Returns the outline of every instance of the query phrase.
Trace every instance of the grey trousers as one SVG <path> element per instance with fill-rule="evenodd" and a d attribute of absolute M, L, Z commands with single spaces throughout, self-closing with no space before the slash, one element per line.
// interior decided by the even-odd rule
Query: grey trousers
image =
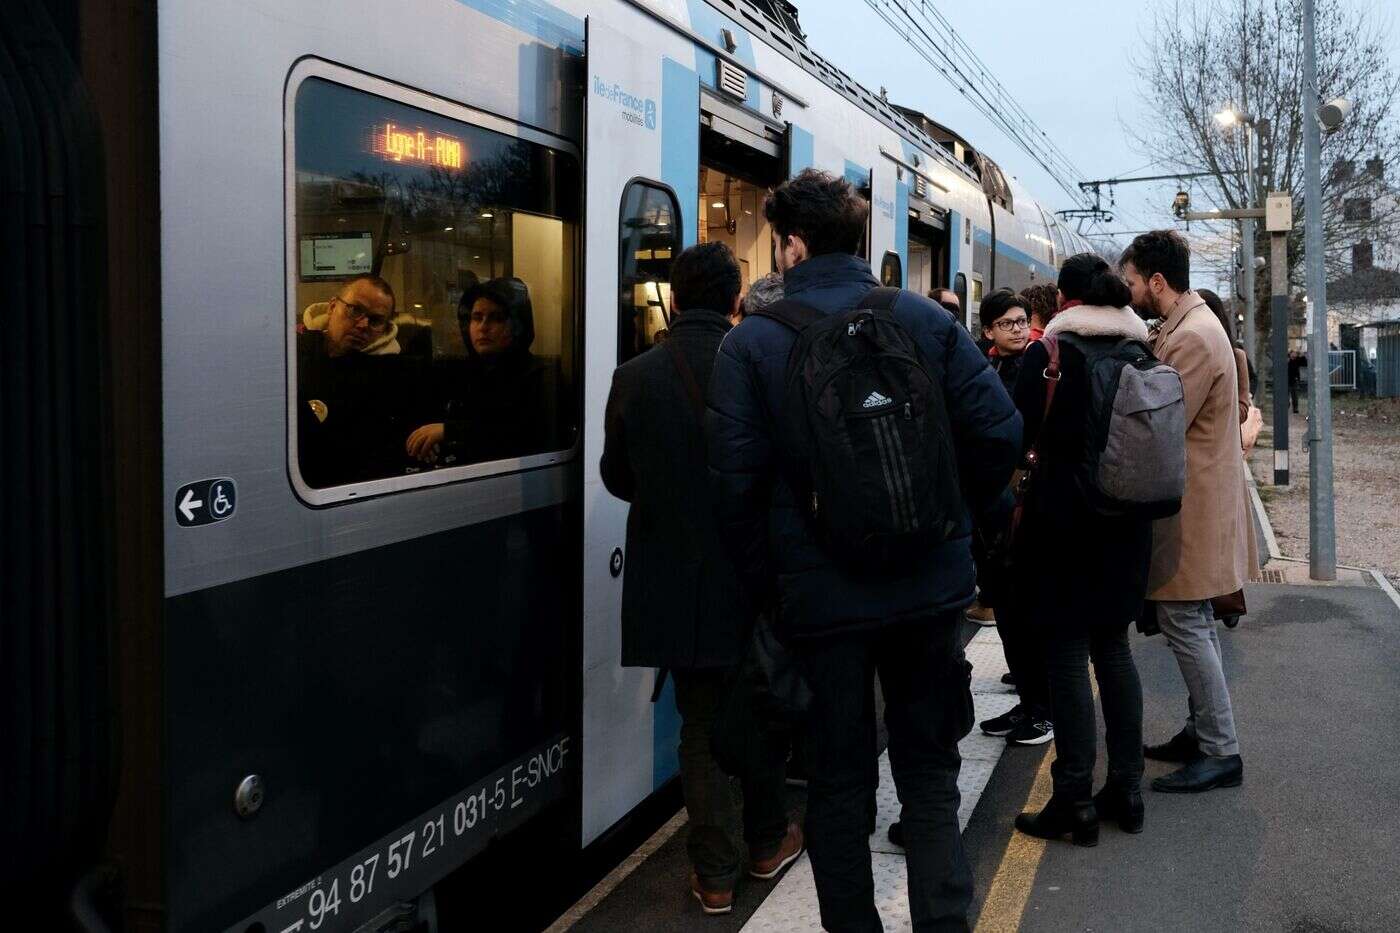
<path fill-rule="evenodd" d="M 1238 755 L 1239 748 L 1230 697 L 1223 670 L 1222 657 L 1216 622 L 1209 600 L 1187 602 L 1157 602 L 1157 613 L 1159 626 L 1174 654 L 1188 690 L 1188 717 L 1186 732 L 1197 739 L 1203 753 L 1210 756 Z"/>

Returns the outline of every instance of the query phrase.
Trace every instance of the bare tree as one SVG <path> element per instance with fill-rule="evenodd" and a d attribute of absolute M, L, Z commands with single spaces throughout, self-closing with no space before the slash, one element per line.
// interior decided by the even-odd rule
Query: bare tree
<path fill-rule="evenodd" d="M 1261 161 L 1260 189 L 1292 191 L 1299 211 L 1303 189 L 1303 120 L 1312 118 L 1317 103 L 1302 101 L 1302 0 L 1163 0 L 1142 40 L 1145 54 L 1136 65 L 1148 110 L 1158 117 L 1152 124 L 1126 127 L 1139 148 L 1172 170 L 1214 173 L 1193 185 L 1193 201 L 1231 210 L 1247 205 L 1245 131 L 1222 129 L 1212 116 L 1230 106 L 1263 121 L 1257 136 Z M 1390 23 L 1375 4 L 1359 0 L 1316 0 L 1319 93 L 1322 100 L 1345 96 L 1355 107 L 1339 131 L 1323 138 L 1323 212 L 1329 279 L 1350 273 L 1350 245 L 1364 240 L 1389 245 L 1400 235 L 1400 210 L 1394 197 L 1375 197 L 1366 218 L 1348 200 L 1374 195 L 1378 166 L 1395 172 L 1400 151 L 1400 77 L 1390 59 Z M 1301 223 L 1289 246 L 1293 283 L 1303 282 Z M 1267 302 L 1261 303 L 1260 330 L 1268 332 Z M 1267 237 L 1260 237 L 1261 251 L 1267 252 Z M 1257 279 L 1267 289 L 1268 272 Z"/>

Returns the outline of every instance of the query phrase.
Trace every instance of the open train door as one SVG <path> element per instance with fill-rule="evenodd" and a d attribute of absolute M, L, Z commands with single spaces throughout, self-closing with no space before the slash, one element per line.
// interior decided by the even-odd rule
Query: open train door
<path fill-rule="evenodd" d="M 670 321 L 669 267 L 673 256 L 694 240 L 693 219 L 682 222 L 682 205 L 693 211 L 698 198 L 698 79 L 693 69 L 664 57 L 656 47 L 643 47 L 618 30 L 623 23 L 604 24 L 595 16 L 587 20 L 587 49 L 585 162 L 588 250 L 585 259 L 585 338 L 583 488 L 583 612 L 582 841 L 587 845 L 676 773 L 679 720 L 668 680 L 653 701 L 657 675 L 653 670 L 620 667 L 620 610 L 623 578 L 626 572 L 625 527 L 628 505 L 605 490 L 598 467 L 604 440 L 604 411 L 614 367 L 648 348 Z M 640 15 L 619 9 L 618 18 Z"/>

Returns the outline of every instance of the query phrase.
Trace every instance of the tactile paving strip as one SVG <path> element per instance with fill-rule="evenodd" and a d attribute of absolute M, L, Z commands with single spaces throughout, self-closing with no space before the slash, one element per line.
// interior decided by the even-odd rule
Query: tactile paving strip
<path fill-rule="evenodd" d="M 912 929 L 907 900 L 907 878 L 903 850 L 888 841 L 888 827 L 898 816 L 900 810 L 887 753 L 880 757 L 877 827 L 870 840 L 876 905 L 888 931 L 907 931 Z M 788 872 L 746 924 L 742 933 L 787 933 L 822 930 L 811 865 L 805 854 Z M 1007 712 L 1016 702 L 1016 694 L 999 680 L 1007 670 L 999 636 L 994 628 L 983 628 L 967 646 L 966 654 L 973 667 L 972 689 L 977 721 Z M 985 736 L 974 726 L 973 732 L 959 744 L 963 760 L 958 783 L 962 797 L 958 823 L 964 829 L 1006 745 L 1004 739 Z"/>

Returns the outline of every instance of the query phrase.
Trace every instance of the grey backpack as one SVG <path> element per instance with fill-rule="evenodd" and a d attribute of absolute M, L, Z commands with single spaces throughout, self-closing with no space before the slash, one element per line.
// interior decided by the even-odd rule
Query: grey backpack
<path fill-rule="evenodd" d="M 1060 373 L 1060 342 L 1069 343 L 1083 354 L 1089 384 L 1084 447 L 1074 469 L 1077 483 L 1092 508 L 1102 515 L 1156 520 L 1179 512 L 1186 482 L 1184 391 L 1179 373 L 1171 366 L 1157 359 L 1143 341 L 1127 338 L 1112 344 L 1079 339 L 1074 334 L 1063 334 L 1044 341 L 1051 358 L 1045 375 L 1055 381 Z"/>

